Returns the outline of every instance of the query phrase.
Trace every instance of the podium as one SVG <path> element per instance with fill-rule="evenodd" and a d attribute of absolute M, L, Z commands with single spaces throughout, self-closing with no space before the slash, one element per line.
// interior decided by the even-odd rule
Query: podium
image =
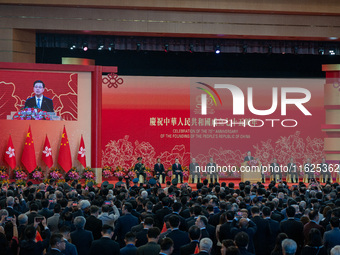
<path fill-rule="evenodd" d="M 258 168 L 253 171 L 250 170 L 249 172 L 244 169 L 244 171 L 241 171 L 241 180 L 242 182 L 249 181 L 252 183 L 261 181 L 262 179 L 260 169 L 261 164 L 259 161 L 259 165 Z M 244 162 L 240 165 L 244 167 L 248 166 L 247 165 L 247 162 Z M 250 166 L 249 166 L 250 168 L 252 167 Z"/>

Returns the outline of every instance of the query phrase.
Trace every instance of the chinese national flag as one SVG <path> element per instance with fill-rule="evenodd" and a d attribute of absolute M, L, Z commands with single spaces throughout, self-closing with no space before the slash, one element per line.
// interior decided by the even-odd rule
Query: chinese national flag
<path fill-rule="evenodd" d="M 65 172 L 68 172 L 72 167 L 72 163 L 70 147 L 66 131 L 66 128 L 64 127 L 63 133 L 62 135 L 60 147 L 59 151 L 58 160 L 59 165 L 63 168 Z"/>
<path fill-rule="evenodd" d="M 5 154 L 5 160 L 9 166 L 13 169 L 16 167 L 16 163 L 15 150 L 12 142 L 11 135 L 9 136 L 8 145 Z"/>
<path fill-rule="evenodd" d="M 53 164 L 52 152 L 49 140 L 47 136 L 48 135 L 46 135 L 44 147 L 42 157 L 43 160 L 48 167 L 49 167 L 50 169 Z"/>
<path fill-rule="evenodd" d="M 82 165 L 83 165 L 85 169 L 86 167 L 86 157 L 85 152 L 86 154 L 85 146 L 83 138 L 83 136 L 81 136 L 80 146 L 79 147 L 78 156 L 77 158 Z"/>
<path fill-rule="evenodd" d="M 34 145 L 33 137 L 32 136 L 31 127 L 29 126 L 28 132 L 27 134 L 23 152 L 22 156 L 21 161 L 29 173 L 31 173 L 36 167 L 37 166 L 36 161 Z"/>

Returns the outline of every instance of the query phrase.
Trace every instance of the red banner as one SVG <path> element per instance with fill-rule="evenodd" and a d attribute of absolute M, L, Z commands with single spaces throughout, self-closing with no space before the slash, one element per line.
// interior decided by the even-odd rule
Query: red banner
<path fill-rule="evenodd" d="M 61 141 L 58 158 L 58 162 L 65 172 L 68 172 L 72 167 L 72 161 L 70 147 L 66 131 L 66 130 L 65 126 L 63 132 L 62 136 Z"/>
<path fill-rule="evenodd" d="M 16 167 L 16 160 L 15 151 L 12 140 L 11 135 L 9 136 L 8 145 L 5 154 L 5 160 L 9 166 L 13 169 Z"/>
<path fill-rule="evenodd" d="M 35 153 L 33 136 L 31 131 L 31 127 L 29 125 L 29 128 L 27 134 L 23 152 L 22 156 L 21 161 L 29 173 L 30 173 L 35 169 L 37 165 L 36 162 L 36 158 Z"/>
<path fill-rule="evenodd" d="M 81 139 L 79 148 L 78 153 L 78 158 L 77 156 L 78 161 L 82 164 L 85 169 L 86 167 L 86 157 L 85 152 L 86 154 L 85 146 L 83 138 L 83 136 L 81 136 Z"/>
<path fill-rule="evenodd" d="M 47 136 L 46 134 L 46 136 L 44 146 L 42 154 L 42 159 L 46 165 L 50 168 L 51 168 L 53 164 L 52 151 L 49 140 Z"/>

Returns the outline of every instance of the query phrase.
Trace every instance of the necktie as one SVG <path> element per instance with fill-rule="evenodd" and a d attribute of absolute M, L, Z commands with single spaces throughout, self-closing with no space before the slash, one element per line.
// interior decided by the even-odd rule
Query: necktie
<path fill-rule="evenodd" d="M 38 103 L 37 107 L 40 108 L 41 108 L 40 100 L 42 100 L 38 98 L 38 100 L 37 98 Z"/>

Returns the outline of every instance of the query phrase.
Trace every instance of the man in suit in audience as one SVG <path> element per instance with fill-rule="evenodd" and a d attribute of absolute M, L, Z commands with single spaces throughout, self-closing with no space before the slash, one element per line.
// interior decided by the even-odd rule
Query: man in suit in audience
<path fill-rule="evenodd" d="M 253 242 L 254 236 L 257 230 L 257 228 L 256 224 L 252 221 L 245 218 L 241 218 L 239 221 L 239 224 L 235 227 L 232 228 L 231 231 L 232 236 L 235 238 L 238 233 L 241 232 L 245 232 L 248 236 L 248 244 L 247 251 L 251 253 L 255 253 L 254 243 Z"/>
<path fill-rule="evenodd" d="M 280 226 L 281 232 L 287 234 L 288 238 L 293 239 L 297 244 L 298 253 L 300 252 L 303 246 L 304 242 L 304 237 L 303 232 L 304 226 L 302 222 L 294 219 L 296 211 L 294 207 L 293 206 L 289 206 L 286 210 L 287 220 L 285 220 L 281 221 Z"/>
<path fill-rule="evenodd" d="M 117 237 L 117 240 L 121 248 L 125 246 L 124 239 L 125 236 L 127 232 L 131 231 L 131 228 L 139 223 L 137 218 L 131 214 L 131 213 L 133 209 L 132 205 L 129 203 L 125 203 L 123 206 L 122 213 L 124 215 L 119 217 L 116 222 L 116 226 L 114 232 L 114 236 Z"/>
<path fill-rule="evenodd" d="M 48 209 L 49 205 L 49 200 L 47 199 L 43 199 L 41 202 L 42 205 L 42 209 L 38 211 L 39 214 L 43 216 L 47 219 L 52 216 L 54 215 L 52 214 L 54 214 L 52 210 Z"/>
<path fill-rule="evenodd" d="M 175 162 L 172 166 L 172 169 L 173 173 L 178 180 L 178 176 L 180 176 L 181 183 L 183 183 L 183 172 L 181 164 L 179 163 L 179 159 L 177 158 L 176 157 Z"/>
<path fill-rule="evenodd" d="M 174 247 L 174 243 L 172 239 L 167 237 L 163 239 L 162 239 L 160 243 L 161 247 L 161 250 L 159 254 L 165 255 L 169 255 L 173 254 Z"/>
<path fill-rule="evenodd" d="M 70 234 L 71 228 L 68 226 L 62 226 L 59 231 L 63 236 L 65 243 L 65 249 L 62 251 L 61 252 L 65 255 L 78 255 L 77 249 L 75 245 L 67 241 L 71 239 Z"/>
<path fill-rule="evenodd" d="M 61 207 L 61 205 L 60 204 L 56 204 L 54 207 L 53 212 L 54 210 L 54 215 L 48 218 L 47 220 L 47 224 L 52 233 L 57 232 L 58 230 L 58 225 L 60 217 Z"/>
<path fill-rule="evenodd" d="M 185 232 L 180 230 L 179 229 L 180 220 L 178 216 L 172 215 L 174 216 L 169 217 L 169 223 L 171 230 L 171 232 L 165 237 L 168 237 L 172 239 L 174 243 L 174 250 L 172 254 L 175 255 L 180 255 L 180 247 L 189 243 L 190 243 L 190 239 L 189 238 L 188 233 Z"/>
<path fill-rule="evenodd" d="M 191 226 L 188 232 L 189 233 L 189 237 L 191 241 L 190 243 L 181 247 L 180 248 L 180 253 L 181 255 L 194 254 L 195 250 L 199 247 L 199 243 L 201 236 L 201 231 L 199 227 L 195 225 L 193 226 Z"/>
<path fill-rule="evenodd" d="M 153 227 L 154 222 L 153 218 L 149 217 L 146 217 L 143 224 L 143 229 L 136 233 L 136 247 L 139 247 L 146 244 L 148 241 L 148 239 L 147 234 L 149 229 Z"/>
<path fill-rule="evenodd" d="M 62 251 L 66 250 L 65 249 L 65 242 L 62 234 L 60 234 L 56 233 L 51 236 L 50 243 L 51 247 L 50 251 L 45 254 L 48 255 L 63 255 Z"/>
<path fill-rule="evenodd" d="M 308 242 L 309 233 L 312 228 L 314 228 L 318 229 L 321 233 L 322 236 L 324 232 L 324 228 L 316 222 L 320 221 L 319 220 L 319 214 L 317 210 L 314 210 L 309 212 L 309 217 L 310 221 L 306 224 L 304 226 L 303 233 L 305 240 L 306 245 Z"/>
<path fill-rule="evenodd" d="M 249 252 L 248 248 L 249 244 L 249 237 L 247 233 L 243 231 L 241 231 L 235 235 L 234 241 L 239 250 L 239 254 L 242 255 L 253 255 L 256 253 L 252 252 Z"/>
<path fill-rule="evenodd" d="M 269 253 L 267 248 L 269 244 L 269 240 L 271 236 L 272 235 L 270 226 L 268 221 L 267 221 L 260 216 L 260 211 L 259 207 L 255 206 L 251 207 L 252 221 L 256 224 L 257 228 L 256 235 L 254 235 L 254 240 L 253 238 L 256 254 L 261 255 L 270 255 L 270 250 Z"/>
<path fill-rule="evenodd" d="M 136 237 L 134 233 L 133 232 L 129 232 L 125 235 L 125 239 L 124 239 L 126 246 L 120 249 L 120 255 L 136 255 L 137 253 L 137 247 L 135 245 L 136 241 Z"/>
<path fill-rule="evenodd" d="M 7 210 L 8 214 L 8 216 L 13 217 L 18 217 L 20 214 L 21 213 L 13 208 L 15 203 L 15 201 L 14 197 L 10 196 L 6 198 L 6 202 L 7 206 L 5 209 Z"/>
<path fill-rule="evenodd" d="M 161 249 L 160 245 L 158 243 L 159 238 L 160 234 L 160 230 L 156 227 L 151 227 L 153 228 L 149 228 L 147 234 L 148 242 L 144 245 L 140 246 L 137 250 L 137 254 L 140 255 L 158 255 Z"/>
<path fill-rule="evenodd" d="M 161 203 L 163 206 L 163 208 L 157 210 L 154 218 L 155 220 L 155 225 L 160 229 L 164 228 L 163 227 L 164 221 L 164 217 L 169 214 L 173 212 L 172 211 L 169 207 L 170 203 L 170 198 L 168 197 L 163 197 Z"/>
<path fill-rule="evenodd" d="M 272 219 L 271 218 L 271 209 L 268 207 L 266 206 L 262 208 L 262 216 L 269 224 L 271 232 L 271 234 L 268 238 L 267 245 L 267 254 L 270 254 L 273 249 L 274 249 L 275 245 L 276 239 L 280 231 L 280 226 L 279 222 Z"/>
<path fill-rule="evenodd" d="M 100 239 L 93 241 L 90 250 L 90 255 L 98 255 L 98 254 L 102 255 L 106 255 L 119 254 L 120 252 L 119 244 L 115 241 L 111 240 L 113 236 L 113 228 L 110 226 L 106 224 L 102 226 L 102 230 L 101 232 L 102 236 Z"/>
<path fill-rule="evenodd" d="M 339 217 L 332 217 L 330 221 L 331 230 L 324 233 L 323 241 L 324 239 L 324 244 L 327 250 L 327 254 L 330 254 L 330 250 L 337 245 L 340 245 L 340 238 L 339 221 Z"/>
<path fill-rule="evenodd" d="M 101 220 L 98 219 L 99 211 L 99 207 L 94 205 L 93 204 L 90 208 L 90 214 L 91 214 L 86 220 L 85 229 L 91 231 L 93 234 L 94 240 L 97 240 L 101 238 L 102 225 L 103 225 Z"/>
<path fill-rule="evenodd" d="M 226 214 L 227 220 L 227 222 L 226 222 L 220 226 L 219 237 L 219 239 L 222 243 L 222 241 L 227 239 L 231 239 L 233 238 L 231 234 L 231 229 L 235 226 L 236 222 L 235 220 L 234 222 L 234 211 L 230 210 L 228 210 Z"/>
<path fill-rule="evenodd" d="M 196 254 L 200 255 L 205 255 L 210 254 L 212 253 L 213 243 L 211 239 L 207 238 L 202 238 L 204 239 L 201 239 L 199 246 L 199 253 Z"/>
<path fill-rule="evenodd" d="M 165 170 L 164 166 L 161 162 L 161 159 L 159 158 L 157 158 L 157 162 L 154 166 L 154 171 L 155 175 L 159 177 L 160 176 L 162 176 L 162 183 L 165 183 Z"/>
<path fill-rule="evenodd" d="M 90 250 L 90 249 L 93 239 L 94 241 L 92 231 L 84 230 L 85 222 L 86 224 L 86 219 L 82 216 L 77 216 L 74 220 L 74 224 L 76 228 L 76 230 L 70 234 L 72 242 L 76 247 L 77 249 L 78 255 L 88 255 Z"/>
<path fill-rule="evenodd" d="M 209 232 L 207 228 L 208 222 L 207 218 L 205 216 L 201 215 L 196 219 L 196 221 L 195 225 L 199 227 L 201 231 L 201 239 L 203 238 L 207 238 L 214 239 L 215 233 L 215 231 L 211 231 Z"/>
<path fill-rule="evenodd" d="M 179 229 L 183 231 L 187 231 L 188 230 L 187 226 L 187 222 L 186 221 L 183 217 L 179 215 L 181 211 L 182 205 L 181 203 L 177 202 L 175 202 L 172 206 L 173 212 L 169 214 L 164 217 L 164 221 L 167 222 L 169 217 L 173 215 L 177 215 L 180 219 L 180 224 Z"/>

